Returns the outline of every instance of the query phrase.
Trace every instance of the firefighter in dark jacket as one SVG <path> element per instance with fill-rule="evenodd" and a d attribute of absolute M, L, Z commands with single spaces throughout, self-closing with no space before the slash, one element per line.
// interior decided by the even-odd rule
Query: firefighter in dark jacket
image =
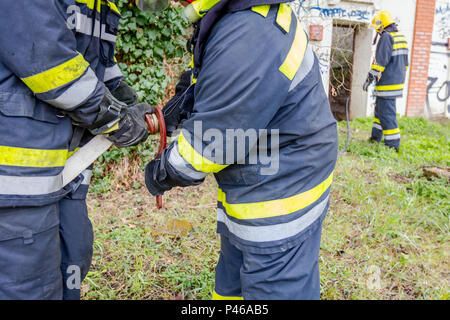
<path fill-rule="evenodd" d="M 117 35 L 120 13 L 114 1 L 86 0 L 62 0 L 58 1 L 38 0 L 1 0 L 0 5 L 0 103 L 0 299 L 80 299 L 80 283 L 88 272 L 92 257 L 93 235 L 85 201 L 92 170 L 87 170 L 64 188 L 61 173 L 68 157 L 95 135 L 104 134 L 119 147 L 131 146 L 145 140 L 148 135 L 143 114 L 153 112 L 152 107 L 138 102 L 136 92 L 126 84 L 114 58 L 114 48 Z"/>
<path fill-rule="evenodd" d="M 160 158 L 149 163 L 146 168 L 146 184 L 152 195 L 159 195 L 177 186 L 189 186 L 201 184 L 209 173 L 213 173 L 219 185 L 218 194 L 217 229 L 221 237 L 221 250 L 216 272 L 213 299 L 319 299 L 319 265 L 318 258 L 322 226 L 330 201 L 330 191 L 337 155 L 337 130 L 322 83 L 318 60 L 308 43 L 307 36 L 291 7 L 285 1 L 275 0 L 219 1 L 197 0 L 185 9 L 186 14 L 195 24 L 195 33 L 190 43 L 193 54 L 191 85 L 181 84 L 188 89 L 173 99 L 187 116 L 182 125 L 178 139 L 166 148 Z M 168 127 L 175 127 L 173 112 L 166 118 Z"/>
<path fill-rule="evenodd" d="M 375 116 L 371 138 L 372 141 L 381 142 L 384 135 L 384 144 L 389 147 L 394 148 L 398 151 L 400 147 L 400 132 L 396 115 L 396 98 L 402 97 L 404 85 L 408 68 L 408 46 L 406 38 L 398 31 L 397 26 L 389 12 L 381 11 L 373 18 L 371 26 L 377 31 L 377 37 L 380 36 L 376 51 L 376 56 L 363 88 L 366 92 L 372 82 L 376 81 L 374 94 L 376 97 Z"/>

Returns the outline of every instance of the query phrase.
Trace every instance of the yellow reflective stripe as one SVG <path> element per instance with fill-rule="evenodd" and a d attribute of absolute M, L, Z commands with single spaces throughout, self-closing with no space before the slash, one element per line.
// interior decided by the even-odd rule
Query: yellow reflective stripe
<path fill-rule="evenodd" d="M 50 167 L 64 167 L 68 154 L 68 150 L 44 150 L 23 148 L 0 146 L 0 165 L 8 166 L 29 167 L 47 168 Z"/>
<path fill-rule="evenodd" d="M 372 63 L 371 69 L 382 72 L 385 70 L 385 67 L 373 64 Z"/>
<path fill-rule="evenodd" d="M 76 0 L 77 3 L 87 4 L 86 5 L 89 9 L 94 10 L 94 8 L 95 0 Z M 97 1 L 97 8 L 96 8 L 99 13 L 101 9 L 101 1 Z"/>
<path fill-rule="evenodd" d="M 380 120 L 378 118 L 374 118 L 374 122 L 380 124 L 381 124 Z"/>
<path fill-rule="evenodd" d="M 403 42 L 407 42 L 406 38 L 403 36 L 397 36 L 399 37 L 394 37 L 394 42 L 397 43 Z"/>
<path fill-rule="evenodd" d="M 206 13 L 206 10 L 207 11 L 209 10 L 221 0 L 198 0 L 196 1 L 195 1 L 191 4 L 197 14 L 201 17 L 203 17 Z M 205 11 L 205 12 L 204 12 L 201 11 Z"/>
<path fill-rule="evenodd" d="M 307 191 L 288 198 L 275 200 L 252 203 L 232 204 L 226 203 L 226 195 L 219 187 L 218 194 L 218 201 L 221 202 L 227 214 L 238 219 L 255 219 L 266 218 L 285 215 L 301 210 L 312 204 L 319 199 L 330 186 L 333 179 L 333 172 L 328 178 L 317 186 Z"/>
<path fill-rule="evenodd" d="M 279 8 L 276 20 L 277 24 L 281 27 L 288 33 L 289 33 L 291 23 L 292 19 L 292 10 L 290 6 L 283 3 L 279 4 Z"/>
<path fill-rule="evenodd" d="M 68 152 L 67 156 L 67 160 L 69 158 L 80 149 L 79 147 L 77 148 L 73 151 Z"/>
<path fill-rule="evenodd" d="M 110 128 L 103 132 L 103 134 L 107 134 L 117 130 L 119 129 L 119 122 L 117 122 L 114 126 Z"/>
<path fill-rule="evenodd" d="M 401 49 L 405 48 L 408 49 L 408 47 L 407 43 L 397 43 L 399 44 L 394 44 L 393 47 L 394 50 Z"/>
<path fill-rule="evenodd" d="M 215 289 L 213 292 L 212 300 L 244 300 L 244 298 L 242 297 L 232 297 L 222 296 L 216 293 Z"/>
<path fill-rule="evenodd" d="M 390 135 L 400 133 L 400 129 L 398 128 L 394 129 L 386 130 L 383 130 L 383 134 L 386 135 Z"/>
<path fill-rule="evenodd" d="M 288 54 L 286 59 L 282 65 L 279 69 L 282 73 L 286 75 L 290 80 L 292 80 L 300 67 L 304 57 L 308 43 L 306 34 L 301 26 L 300 22 L 297 20 L 297 25 L 295 37 L 291 48 Z"/>
<path fill-rule="evenodd" d="M 260 5 L 252 7 L 252 11 L 253 11 L 263 16 L 263 17 L 267 17 L 268 14 L 270 10 L 271 5 Z"/>
<path fill-rule="evenodd" d="M 79 55 L 55 67 L 35 75 L 26 78 L 22 78 L 22 81 L 36 94 L 46 92 L 67 84 L 83 75 L 86 70 L 89 66 L 89 64 L 80 53 Z"/>
<path fill-rule="evenodd" d="M 118 8 L 115 3 L 112 2 L 107 0 L 106 3 L 110 9 L 114 11 L 120 15 L 121 14 Z M 103 4 L 103 1 L 102 2 Z"/>
<path fill-rule="evenodd" d="M 400 90 L 404 88 L 404 84 L 401 84 L 397 85 L 389 85 L 379 86 L 375 86 L 375 90 L 380 91 L 391 91 Z"/>
<path fill-rule="evenodd" d="M 198 171 L 206 173 L 216 173 L 222 170 L 228 166 L 224 165 L 217 164 L 211 161 L 204 157 L 195 150 L 185 138 L 182 132 L 181 132 L 178 139 L 178 149 L 180 154 L 184 159 L 186 161 L 193 167 Z"/>

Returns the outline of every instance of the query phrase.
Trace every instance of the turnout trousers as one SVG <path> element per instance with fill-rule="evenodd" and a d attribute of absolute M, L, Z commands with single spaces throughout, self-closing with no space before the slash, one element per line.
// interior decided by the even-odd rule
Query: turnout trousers
<path fill-rule="evenodd" d="M 80 284 L 85 277 L 91 264 L 93 243 L 93 235 L 92 226 L 89 220 L 85 201 L 90 177 L 90 170 L 83 172 L 83 182 L 77 189 L 59 201 L 52 204 L 40 207 L 28 207 L 0 208 L 0 299 L 29 300 L 39 300 L 80 299 Z"/>
<path fill-rule="evenodd" d="M 384 144 L 389 147 L 394 148 L 398 150 L 400 146 L 400 132 L 396 115 L 396 98 L 387 99 L 378 97 L 376 99 L 375 113 L 375 117 L 372 129 L 371 139 L 379 143 L 384 138 Z"/>
<path fill-rule="evenodd" d="M 240 250 L 232 244 L 226 236 L 221 235 L 221 250 L 219 260 L 216 268 L 215 287 L 213 294 L 213 300 L 236 300 L 240 299 L 251 300 L 320 300 L 320 289 L 319 266 L 318 261 L 321 237 L 322 223 L 318 223 L 311 231 L 310 235 L 298 245 L 287 250 L 269 254 L 257 254 Z"/>

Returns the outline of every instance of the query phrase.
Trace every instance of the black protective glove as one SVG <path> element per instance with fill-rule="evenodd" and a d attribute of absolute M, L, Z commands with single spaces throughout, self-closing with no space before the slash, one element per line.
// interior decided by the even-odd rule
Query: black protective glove
<path fill-rule="evenodd" d="M 191 87 L 191 71 L 185 71 L 181 76 L 179 83 L 176 85 L 175 94 L 172 98 L 162 109 L 165 121 L 166 127 L 167 136 L 171 137 L 183 120 L 187 119 L 187 118 L 193 107 L 193 87 Z"/>
<path fill-rule="evenodd" d="M 369 87 L 374 80 L 375 80 L 375 76 L 373 74 L 369 73 L 363 86 L 363 90 L 367 92 Z"/>
<path fill-rule="evenodd" d="M 86 127 L 94 135 L 98 135 L 108 131 L 112 128 L 119 122 L 121 113 L 127 106 L 125 103 L 121 102 L 115 98 L 107 88 L 105 88 L 105 92 L 102 100 L 99 106 L 99 111 L 95 121 L 91 125 Z"/>
<path fill-rule="evenodd" d="M 136 105 L 138 102 L 138 96 L 135 90 L 130 86 L 123 80 L 121 80 L 118 85 L 115 89 L 111 91 L 111 94 L 118 100 L 130 106 Z"/>
<path fill-rule="evenodd" d="M 139 104 L 123 109 L 121 113 L 119 124 L 119 128 L 108 135 L 108 139 L 114 143 L 116 147 L 120 148 L 133 146 L 145 141 L 148 138 L 149 134 L 147 125 L 145 121 L 145 114 L 149 114 L 154 113 L 154 107 L 151 106 L 145 103 L 139 103 Z"/>
<path fill-rule="evenodd" d="M 178 174 L 176 172 L 168 162 L 169 155 L 173 147 L 173 143 L 166 148 L 158 158 L 153 160 L 147 164 L 145 172 L 145 182 L 148 190 L 153 196 L 162 195 L 166 191 L 168 191 L 174 187 L 179 186 L 183 187 L 197 185 L 201 184 L 204 180 L 204 178 L 199 180 L 187 180 L 182 177 Z"/>

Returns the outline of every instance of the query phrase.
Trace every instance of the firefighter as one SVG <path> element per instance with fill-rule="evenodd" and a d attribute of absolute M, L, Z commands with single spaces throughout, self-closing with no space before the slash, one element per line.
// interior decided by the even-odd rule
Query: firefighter
<path fill-rule="evenodd" d="M 390 13 L 386 11 L 380 11 L 373 19 L 371 25 L 377 31 L 377 38 L 380 37 L 377 47 L 375 59 L 372 65 L 366 81 L 363 86 L 364 91 L 367 91 L 372 82 L 376 82 L 374 94 L 376 96 L 375 117 L 370 140 L 380 143 L 384 135 L 384 144 L 399 151 L 400 145 L 400 132 L 396 115 L 396 98 L 402 97 L 404 85 L 408 68 L 408 46 L 406 38 L 398 30 L 398 28 Z"/>
<path fill-rule="evenodd" d="M 46 1 L 2 0 L 0 4 L 0 19 L 2 26 L 0 33 L 0 299 L 80 299 L 80 281 L 87 275 L 92 256 L 93 233 L 85 202 L 91 171 L 87 170 L 63 189 L 61 173 L 67 158 L 95 135 L 104 134 L 119 147 L 134 146 L 148 137 L 144 114 L 153 112 L 153 107 L 138 101 L 136 92 L 126 84 L 114 58 L 114 48 L 117 35 L 120 13 L 114 1 L 82 0 Z"/>
<path fill-rule="evenodd" d="M 184 93 L 177 95 L 168 107 L 186 115 L 178 138 L 164 150 L 160 157 L 147 164 L 145 175 L 147 187 L 152 195 L 160 195 L 176 186 L 189 186 L 201 184 L 209 173 L 213 173 L 219 185 L 218 194 L 217 228 L 221 241 L 221 249 L 215 276 L 214 299 L 319 299 L 319 268 L 318 259 L 322 226 L 330 201 L 330 188 L 337 156 L 337 128 L 322 83 L 318 60 L 308 43 L 308 38 L 295 14 L 285 0 L 225 0 L 219 1 L 197 0 L 184 9 L 186 14 L 194 24 L 195 30 L 189 46 L 193 54 L 191 84 L 187 86 L 183 79 Z M 176 116 L 166 118 L 168 127 L 177 127 Z"/>

